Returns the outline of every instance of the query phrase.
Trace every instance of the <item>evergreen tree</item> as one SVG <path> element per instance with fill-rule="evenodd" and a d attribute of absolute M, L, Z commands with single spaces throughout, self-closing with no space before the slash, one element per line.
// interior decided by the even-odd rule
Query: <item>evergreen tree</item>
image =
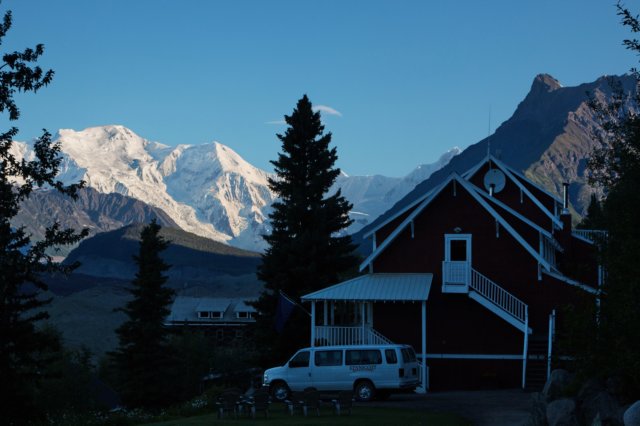
<path fill-rule="evenodd" d="M 640 398 L 640 308 L 640 261 L 640 227 L 637 222 L 640 205 L 640 119 L 633 109 L 627 107 L 627 98 L 619 87 L 614 87 L 615 101 L 607 105 L 593 99 L 592 106 L 601 123 L 601 128 L 596 137 L 601 147 L 594 151 L 589 163 L 591 183 L 601 189 L 605 196 L 602 206 L 603 227 L 608 231 L 608 238 L 600 243 L 602 247 L 602 259 L 607 272 L 603 288 L 601 311 L 593 310 L 596 319 L 587 317 L 583 322 L 583 337 L 579 346 L 585 351 L 578 354 L 582 371 L 585 375 L 618 376 L 624 380 L 628 394 L 636 399 Z M 640 33 L 640 21 L 618 2 L 617 9 L 624 25 L 630 28 L 633 33 Z M 637 70 L 631 70 L 636 80 L 635 104 L 640 106 L 640 75 Z M 640 52 L 640 42 L 635 39 L 623 41 L 627 48 L 635 52 Z M 595 327 L 588 326 L 597 323 Z"/>
<path fill-rule="evenodd" d="M 75 198 L 77 190 L 83 183 L 66 186 L 56 179 L 60 163 L 60 145 L 51 143 L 51 135 L 45 131 L 33 144 L 35 158 L 29 161 L 17 159 L 12 151 L 13 139 L 19 130 L 15 127 L 0 132 L 0 393 L 3 397 L 0 407 L 0 418 L 6 424 L 23 423 L 41 413 L 38 409 L 35 398 L 49 359 L 47 355 L 59 348 L 59 342 L 37 327 L 38 321 L 49 318 L 45 308 L 49 301 L 42 293 L 48 289 L 42 278 L 43 273 L 57 271 L 68 272 L 76 265 L 62 266 L 53 262 L 48 252 L 58 246 L 75 243 L 86 235 L 86 230 L 80 233 L 63 228 L 57 223 L 47 229 L 43 240 L 32 242 L 24 227 L 13 227 L 11 221 L 18 213 L 22 202 L 38 187 L 47 186 Z M 15 92 L 35 92 L 52 82 L 53 70 L 45 71 L 33 65 L 43 53 L 44 47 L 40 44 L 35 47 L 3 54 L 0 69 L 0 114 L 7 114 L 10 121 L 19 120 L 20 111 L 14 100 Z M 11 27 L 12 15 L 7 11 L 0 25 L 0 44 Z"/>
<path fill-rule="evenodd" d="M 128 407 L 137 407 L 158 408 L 171 403 L 174 399 L 171 376 L 174 359 L 169 342 L 168 330 L 164 324 L 169 312 L 174 291 L 164 286 L 167 278 L 163 273 L 170 268 L 159 255 L 168 246 L 168 242 L 159 234 L 161 227 L 154 220 L 142 229 L 139 254 L 133 257 L 139 269 L 129 291 L 133 297 L 122 310 L 129 318 L 116 331 L 119 337 L 119 347 L 112 355 L 122 399 Z"/>
<path fill-rule="evenodd" d="M 597 230 L 602 230 L 606 226 L 604 216 L 602 209 L 602 205 L 596 194 L 592 194 L 590 199 L 590 203 L 587 209 L 587 214 L 577 226 L 578 229 Z"/>
<path fill-rule="evenodd" d="M 281 336 L 274 333 L 274 318 L 280 290 L 297 302 L 300 296 L 336 283 L 355 267 L 357 260 L 353 253 L 354 249 L 350 236 L 341 234 L 352 222 L 348 215 L 352 206 L 338 191 L 332 195 L 326 195 L 341 171 L 333 166 L 337 159 L 337 149 L 328 147 L 331 141 L 331 132 L 325 134 L 319 111 L 315 113 L 308 98 L 305 94 L 298 102 L 292 114 L 284 117 L 288 127 L 283 135 L 277 135 L 283 146 L 277 160 L 271 162 L 275 167 L 276 177 L 269 180 L 269 186 L 279 197 L 270 216 L 273 231 L 264 237 L 269 246 L 263 255 L 258 271 L 258 277 L 265 282 L 265 291 L 255 305 L 259 313 L 257 338 L 261 339 L 261 347 L 272 347 L 265 352 L 272 360 L 289 355 L 296 349 L 309 343 L 309 317 L 300 309 L 295 309 Z"/>

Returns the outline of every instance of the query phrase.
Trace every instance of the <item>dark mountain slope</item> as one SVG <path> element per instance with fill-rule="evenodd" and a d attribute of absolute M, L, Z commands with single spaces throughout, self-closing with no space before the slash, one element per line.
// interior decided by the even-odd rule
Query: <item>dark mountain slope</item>
<path fill-rule="evenodd" d="M 222 276 L 254 275 L 260 259 L 259 254 L 239 249 L 174 228 L 162 227 L 161 235 L 172 243 L 161 255 L 171 267 L 167 274 L 172 282 L 191 285 L 211 283 Z M 129 225 L 118 230 L 101 233 L 80 243 L 80 245 L 70 253 L 65 262 L 81 261 L 81 266 L 76 272 L 87 275 L 125 279 L 132 279 L 136 271 L 136 266 L 132 258 L 139 250 L 139 235 L 143 225 Z"/>
<path fill-rule="evenodd" d="M 133 198 L 114 193 L 106 194 L 100 193 L 91 188 L 83 188 L 78 193 L 78 197 L 76 201 L 56 191 L 48 190 L 37 190 L 26 200 L 22 204 L 19 214 L 12 223 L 16 226 L 24 226 L 33 236 L 33 240 L 43 239 L 45 228 L 57 220 L 65 227 L 75 229 L 89 228 L 91 235 L 120 228 L 133 223 L 148 223 L 155 218 L 161 226 L 178 227 L 175 223 L 164 211 Z M 59 255 L 66 255 L 74 247 L 62 247 Z"/>
<path fill-rule="evenodd" d="M 494 134 L 467 148 L 446 166 L 421 183 L 411 192 L 375 221 L 353 236 L 355 241 L 362 242 L 362 236 L 385 219 L 437 185 L 453 172 L 463 173 L 487 155 L 489 145 L 492 154 L 502 159 L 505 163 L 518 170 L 553 193 L 559 194 L 564 181 L 571 182 L 570 201 L 576 213 L 581 214 L 586 210 L 592 189 L 586 183 L 586 162 L 590 153 L 596 146 L 590 135 L 596 125 L 594 117 L 587 104 L 589 92 L 604 101 L 611 99 L 612 93 L 608 77 L 602 77 L 594 82 L 572 87 L 562 87 L 558 81 L 549 75 L 541 74 L 534 79 L 530 91 L 511 117 L 500 126 Z M 635 93 L 635 81 L 630 75 L 612 78 L 619 82 L 626 93 Z"/>

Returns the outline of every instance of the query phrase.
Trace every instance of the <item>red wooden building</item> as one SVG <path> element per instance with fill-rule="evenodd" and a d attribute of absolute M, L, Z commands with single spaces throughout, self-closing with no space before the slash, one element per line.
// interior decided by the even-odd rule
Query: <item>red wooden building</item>
<path fill-rule="evenodd" d="M 548 374 L 553 346 L 556 311 L 589 293 L 597 304 L 602 273 L 597 263 L 593 231 L 572 231 L 566 185 L 564 200 L 559 199 L 491 155 L 462 175 L 455 174 L 368 233 L 374 249 L 360 267 L 365 275 L 304 296 L 312 308 L 312 345 L 392 342 L 412 344 L 422 361 L 424 389 L 468 389 L 484 387 L 513 387 L 539 384 Z"/>

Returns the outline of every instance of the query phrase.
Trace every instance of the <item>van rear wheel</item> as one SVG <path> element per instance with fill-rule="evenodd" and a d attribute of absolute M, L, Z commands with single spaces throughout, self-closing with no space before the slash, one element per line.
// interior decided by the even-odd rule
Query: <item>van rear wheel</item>
<path fill-rule="evenodd" d="M 356 383 L 355 388 L 355 395 L 357 400 L 365 402 L 370 401 L 374 398 L 375 394 L 375 388 L 372 382 L 367 380 L 363 380 Z"/>
<path fill-rule="evenodd" d="M 282 402 L 289 398 L 290 390 L 286 383 L 279 381 L 280 382 L 273 383 L 270 388 L 270 392 L 272 397 L 277 401 Z"/>

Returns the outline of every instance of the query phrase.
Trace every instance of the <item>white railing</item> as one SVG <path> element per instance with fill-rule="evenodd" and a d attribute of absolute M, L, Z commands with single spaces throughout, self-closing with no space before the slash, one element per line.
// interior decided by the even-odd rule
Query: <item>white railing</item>
<path fill-rule="evenodd" d="M 544 235 L 540 234 L 540 254 L 552 267 L 556 267 L 556 250 L 555 246 L 551 240 Z"/>
<path fill-rule="evenodd" d="M 443 285 L 469 285 L 471 268 L 469 262 L 465 261 L 443 261 Z"/>
<path fill-rule="evenodd" d="M 524 323 L 527 315 L 527 305 L 523 302 L 508 292 L 491 280 L 475 270 L 472 270 L 472 277 L 470 287 L 472 289 L 518 320 Z"/>
<path fill-rule="evenodd" d="M 420 386 L 414 391 L 417 393 L 425 393 L 429 388 L 429 366 L 424 364 L 423 363 L 422 355 L 421 354 L 417 356 L 418 370 L 418 376 L 420 380 Z"/>
<path fill-rule="evenodd" d="M 348 345 L 371 344 L 377 345 L 386 344 L 392 344 L 393 342 L 372 328 L 368 326 L 316 326 L 315 330 L 316 346 L 339 345 Z"/>
<path fill-rule="evenodd" d="M 578 229 L 574 229 L 572 232 L 573 234 L 593 242 L 603 242 L 607 240 L 608 236 L 608 232 L 603 230 L 592 230 Z"/>

